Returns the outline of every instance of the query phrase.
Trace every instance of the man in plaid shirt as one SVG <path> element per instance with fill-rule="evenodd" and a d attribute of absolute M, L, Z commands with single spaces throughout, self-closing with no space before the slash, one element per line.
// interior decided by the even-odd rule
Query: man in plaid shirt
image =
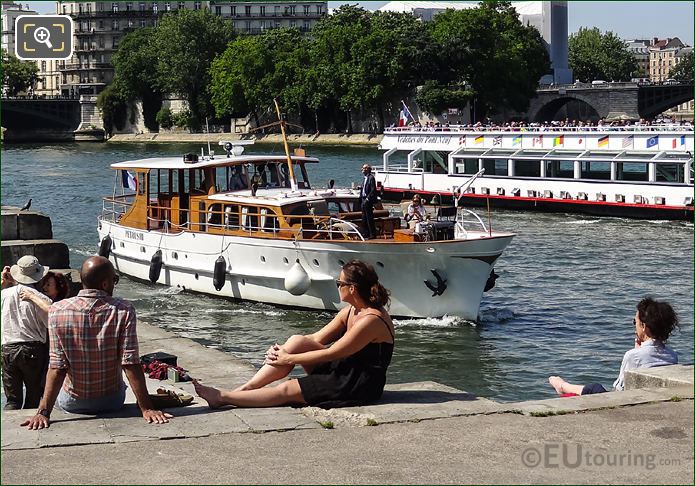
<path fill-rule="evenodd" d="M 118 410 L 123 406 L 125 398 L 125 386 L 122 376 L 122 370 L 126 374 L 144 418 L 148 423 L 166 423 L 171 415 L 152 408 L 139 358 L 135 310 L 129 302 L 113 297 L 113 291 L 118 279 L 113 266 L 106 258 L 97 256 L 86 259 L 80 271 L 83 288 L 76 297 L 62 300 L 51 307 L 49 313 L 49 323 L 50 361 L 45 390 L 36 415 L 22 424 L 32 429 L 40 429 L 49 426 L 51 411 L 57 399 L 59 407 L 68 412 L 90 414 Z"/>

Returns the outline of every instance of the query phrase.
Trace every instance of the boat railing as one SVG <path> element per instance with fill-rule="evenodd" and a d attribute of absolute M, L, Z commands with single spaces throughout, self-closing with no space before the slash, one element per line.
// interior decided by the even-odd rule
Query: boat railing
<path fill-rule="evenodd" d="M 469 232 L 483 230 L 481 231 L 488 234 L 488 228 L 478 214 L 470 210 L 463 208 L 458 208 L 457 212 L 455 228 L 455 239 L 467 239 L 469 235 Z"/>
<path fill-rule="evenodd" d="M 384 134 L 425 133 L 453 133 L 506 132 L 522 133 L 553 132 L 561 132 L 565 133 L 578 132 L 634 132 L 693 131 L 693 125 L 664 124 L 666 125 L 633 125 L 615 126 L 605 125 L 601 126 L 567 127 L 556 126 L 524 127 L 488 126 L 473 127 L 461 125 L 453 125 L 437 127 L 419 127 L 415 126 L 393 127 L 384 129 Z"/>
<path fill-rule="evenodd" d="M 109 197 L 104 197 L 102 201 L 102 211 L 101 218 L 102 220 L 116 223 L 119 222 L 122 217 L 131 207 L 135 199 L 135 194 L 126 194 Z"/>

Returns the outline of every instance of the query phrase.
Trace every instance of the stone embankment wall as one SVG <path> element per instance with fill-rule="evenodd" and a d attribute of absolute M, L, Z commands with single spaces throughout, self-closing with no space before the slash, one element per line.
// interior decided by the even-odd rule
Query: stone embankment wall
<path fill-rule="evenodd" d="M 53 238 L 52 223 L 49 217 L 39 212 L 33 211 L 21 211 L 18 207 L 2 206 L 1 215 L 1 264 L 10 266 L 15 264 L 20 257 L 27 255 L 34 255 L 42 265 L 48 266 L 51 270 L 66 274 L 71 281 L 79 287 L 79 273 L 70 268 L 69 251 L 67 245 L 61 241 Z"/>
<path fill-rule="evenodd" d="M 146 133 L 142 134 L 117 134 L 111 137 L 107 142 L 122 142 L 131 143 L 135 142 L 156 143 L 205 143 L 209 140 L 216 147 L 212 149 L 217 153 L 223 152 L 222 148 L 217 145 L 219 141 L 242 140 L 254 138 L 253 136 L 228 133 L 212 133 L 208 134 L 200 133 Z M 353 145 L 378 146 L 384 135 L 366 134 L 306 134 L 304 135 L 288 135 L 288 142 L 294 145 Z M 269 135 L 256 135 L 255 139 L 257 144 L 268 143 L 282 143 L 282 136 L 277 134 Z"/>

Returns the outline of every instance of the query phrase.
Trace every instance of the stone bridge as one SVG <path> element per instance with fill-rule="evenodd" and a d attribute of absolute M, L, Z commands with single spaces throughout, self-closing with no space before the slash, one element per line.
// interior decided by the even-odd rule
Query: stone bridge
<path fill-rule="evenodd" d="M 627 119 L 652 118 L 668 109 L 693 99 L 693 82 L 668 85 L 645 85 L 633 83 L 608 83 L 599 85 L 579 84 L 540 88 L 531 103 L 527 112 L 528 120 L 540 122 L 553 119 L 563 107 L 571 105 L 580 108 L 585 115 L 581 117 L 587 119 L 608 118 L 623 118 Z"/>
<path fill-rule="evenodd" d="M 103 139 L 103 131 L 96 106 L 96 97 L 88 96 L 81 96 L 80 98 L 52 97 L 37 98 L 29 97 L 3 98 L 1 105 L 3 136 L 4 140 L 10 142 L 35 141 L 89 140 Z"/>

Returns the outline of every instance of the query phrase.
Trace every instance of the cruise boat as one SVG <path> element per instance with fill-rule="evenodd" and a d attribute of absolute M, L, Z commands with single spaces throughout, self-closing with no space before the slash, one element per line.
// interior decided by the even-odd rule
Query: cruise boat
<path fill-rule="evenodd" d="M 452 126 L 433 128 L 399 127 L 386 130 L 379 148 L 385 151 L 375 176 L 385 199 L 398 201 L 415 193 L 431 196 L 438 195 L 445 201 L 459 200 L 463 204 L 472 206 L 490 204 L 494 207 L 653 219 L 693 220 L 693 127 L 667 126 L 597 127 L 570 128 L 476 129 Z"/>
<path fill-rule="evenodd" d="M 391 315 L 413 317 L 457 316 L 475 322 L 483 292 L 494 284 L 493 265 L 515 235 L 489 229 L 481 218 L 467 209 L 441 206 L 428 222 L 412 230 L 405 227 L 401 212 L 392 213 L 378 205 L 374 214 L 378 238 L 365 241 L 361 230 L 360 189 L 313 186 L 308 170 L 319 161 L 302 153 L 291 155 L 245 155 L 243 141 L 225 143 L 227 155 L 152 158 L 111 164 L 116 176 L 113 194 L 103 199 L 103 210 L 98 220 L 99 254 L 110 258 L 118 271 L 138 279 L 218 296 L 301 308 L 335 310 L 342 307 L 335 281 L 345 263 L 356 258 L 374 265 L 384 286 L 391 291 Z"/>

